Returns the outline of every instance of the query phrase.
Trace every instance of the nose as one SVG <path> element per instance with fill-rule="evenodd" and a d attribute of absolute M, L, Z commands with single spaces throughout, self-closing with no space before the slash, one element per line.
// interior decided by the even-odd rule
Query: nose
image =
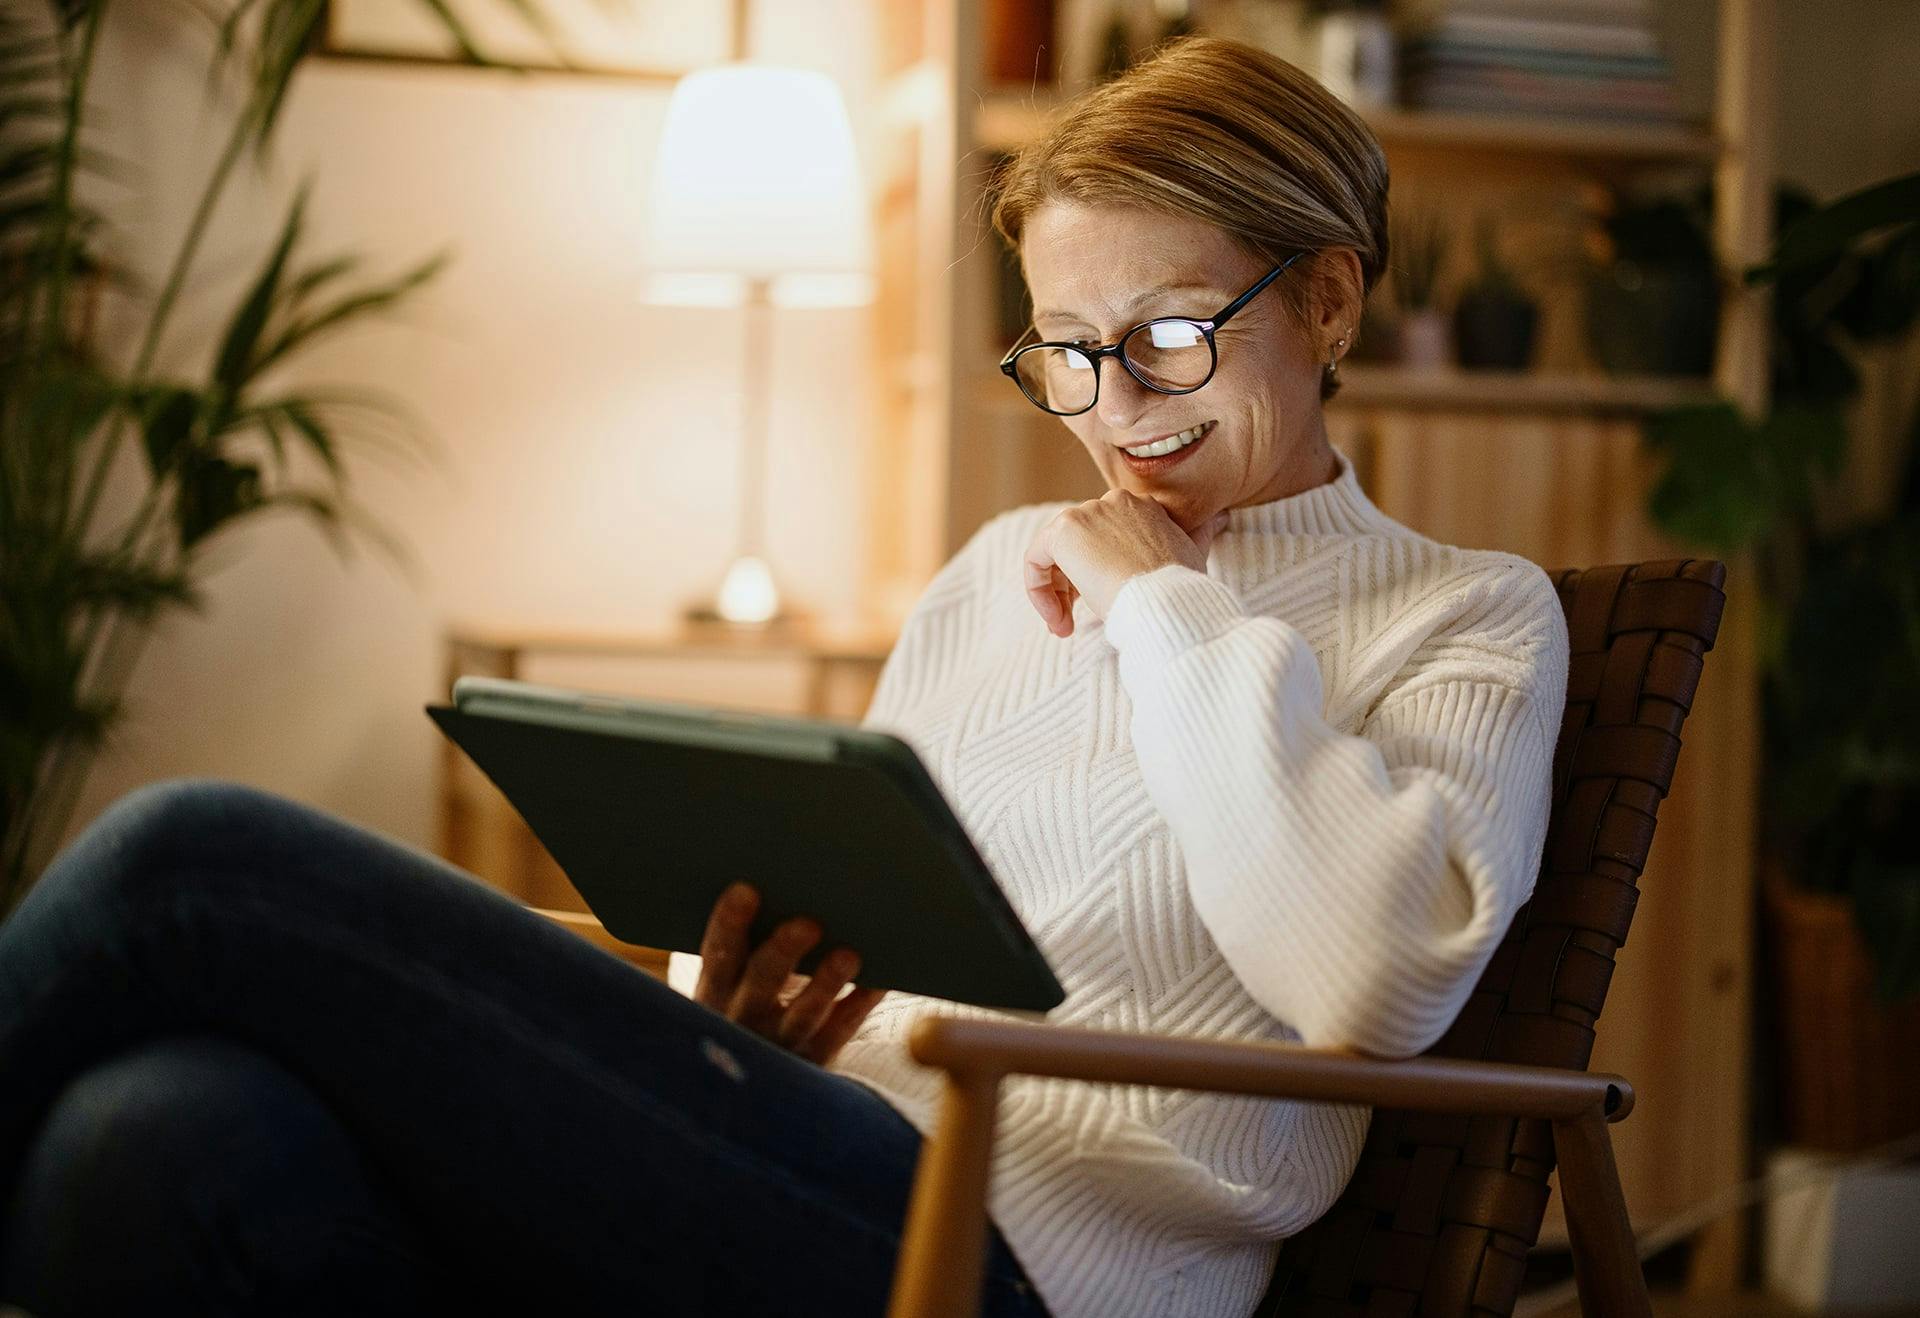
<path fill-rule="evenodd" d="M 1095 410 L 1103 423 L 1113 430 L 1125 432 L 1133 428 L 1142 412 L 1160 395 L 1139 382 L 1116 356 L 1100 362 L 1102 372 Z"/>

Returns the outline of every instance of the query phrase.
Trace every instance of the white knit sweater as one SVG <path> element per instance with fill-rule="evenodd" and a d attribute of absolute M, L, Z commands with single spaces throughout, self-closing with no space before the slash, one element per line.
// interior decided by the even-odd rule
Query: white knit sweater
<path fill-rule="evenodd" d="M 1336 480 L 1289 498 L 1232 511 L 1202 574 L 1176 564 L 1128 581 L 1103 625 L 1080 603 L 1071 638 L 1052 637 L 1020 586 L 1021 554 L 1039 527 L 1065 504 L 1032 505 L 996 517 L 938 574 L 907 619 L 864 723 L 901 735 L 920 754 L 1068 992 L 1049 1023 L 1239 1040 L 1297 1041 L 1406 1056 L 1428 1047 L 1450 1024 L 1536 876 L 1548 817 L 1552 749 L 1564 701 L 1569 646 L 1561 606 L 1545 572 L 1515 555 L 1442 546 L 1385 517 L 1364 494 L 1344 453 Z M 1248 1313 L 1262 1295 L 1279 1241 L 1324 1213 L 1342 1190 L 1364 1141 L 1366 1109 L 1016 1077 L 1004 1086 L 990 1200 L 992 1215 L 1056 1318 Z M 939 1077 L 905 1056 L 904 1037 L 922 1014 L 984 1015 L 980 1010 L 898 993 L 886 997 L 833 1066 L 883 1093 L 923 1132 L 933 1127 Z"/>

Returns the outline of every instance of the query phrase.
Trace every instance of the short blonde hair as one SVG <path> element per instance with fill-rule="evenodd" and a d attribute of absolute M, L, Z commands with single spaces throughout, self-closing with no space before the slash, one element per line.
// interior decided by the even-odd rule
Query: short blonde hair
<path fill-rule="evenodd" d="M 1020 149 L 993 181 L 988 194 L 993 226 L 1017 255 L 1029 217 L 1049 200 L 1120 205 L 1200 219 L 1218 226 L 1256 259 L 1273 266 L 1301 249 L 1351 248 L 1359 258 L 1363 302 L 1387 263 L 1388 166 L 1378 142 L 1360 117 L 1299 68 L 1254 47 L 1221 38 L 1194 36 L 1168 43 L 1143 62 L 1067 105 L 1049 132 Z M 1309 320 L 1311 279 L 1285 277 L 1272 288 L 1303 327 Z M 1336 386 L 1327 378 L 1321 392 L 1328 397 Z M 1295 269 L 1310 274 L 1313 266 L 1305 261 Z"/>

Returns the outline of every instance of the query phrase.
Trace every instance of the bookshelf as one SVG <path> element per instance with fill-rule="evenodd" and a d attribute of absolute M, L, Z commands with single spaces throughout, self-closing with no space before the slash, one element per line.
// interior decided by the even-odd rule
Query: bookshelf
<path fill-rule="evenodd" d="M 1476 211 L 1547 212 L 1574 204 L 1598 185 L 1650 175 L 1714 183 L 1713 243 L 1722 274 L 1718 334 L 1709 377 L 1607 376 L 1584 359 L 1578 306 L 1545 306 L 1538 370 L 1523 372 L 1420 371 L 1356 362 L 1327 416 L 1333 437 L 1354 459 L 1364 486 L 1386 513 L 1443 542 L 1509 550 L 1552 568 L 1688 556 L 1648 523 L 1644 506 L 1655 472 L 1641 435 L 1645 415 L 1674 405 L 1725 398 L 1750 411 L 1765 406 L 1766 303 L 1732 273 L 1762 258 L 1770 237 L 1772 0 L 1716 0 L 1712 111 L 1707 123 L 1649 128 L 1476 113 L 1381 109 L 1367 116 L 1388 153 L 1397 198 L 1439 199 L 1462 219 Z M 1103 487 L 1065 427 L 1028 406 L 994 366 L 1004 348 L 1006 266 L 982 207 L 994 157 L 1035 138 L 1073 89 L 998 86 L 984 74 L 985 0 L 876 1 L 888 143 L 873 185 L 881 258 L 875 370 L 880 384 L 872 458 L 873 596 L 894 617 L 981 522 L 1004 508 L 1042 500 L 1097 497 Z M 1664 807 L 1630 948 L 1622 954 L 1593 1066 L 1626 1073 L 1644 1097 L 1634 1119 L 1614 1132 L 1634 1221 L 1647 1228 L 1736 1184 L 1746 1175 L 1754 801 L 1751 767 L 1758 702 L 1753 620 L 1741 591 L 1745 565 L 1733 562 L 1720 644 L 1692 717 L 1679 781 Z M 1730 1219 L 1700 1237 L 1692 1257 L 1697 1289 L 1729 1287 L 1740 1269 L 1741 1231 Z M 1097 21 L 1095 5 L 1059 0 L 1061 22 Z M 1061 49 L 1086 48 L 1085 30 L 1056 33 Z M 1561 1231 L 1556 1198 L 1544 1239 Z"/>
<path fill-rule="evenodd" d="M 1720 144 L 1708 128 L 1625 127 L 1579 121 L 1559 121 L 1454 112 L 1384 109 L 1366 111 L 1363 117 L 1389 152 L 1406 147 L 1443 147 L 1475 152 L 1570 157 L 1596 169 L 1612 164 L 1711 163 L 1719 154 Z M 973 117 L 978 144 L 988 150 L 1009 151 L 1038 136 L 1068 98 L 1056 92 L 993 90 L 982 96 Z"/>

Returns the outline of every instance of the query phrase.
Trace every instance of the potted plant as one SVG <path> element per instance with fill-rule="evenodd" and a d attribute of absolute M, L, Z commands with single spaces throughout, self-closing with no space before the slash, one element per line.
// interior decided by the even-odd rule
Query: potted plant
<path fill-rule="evenodd" d="M 1490 217 L 1482 216 L 1476 225 L 1477 272 L 1472 282 L 1460 293 L 1453 316 L 1459 364 L 1470 369 L 1521 370 L 1531 363 L 1537 317 L 1536 303 L 1524 293 L 1499 254 L 1494 225 Z"/>
<path fill-rule="evenodd" d="M 1433 369 L 1450 365 L 1454 357 L 1450 320 L 1436 300 L 1448 239 L 1442 222 L 1429 211 L 1396 211 L 1392 220 L 1389 244 L 1393 254 L 1392 287 L 1400 313 L 1398 328 L 1398 363 L 1410 369 Z"/>
<path fill-rule="evenodd" d="M 1773 287 L 1773 407 L 1764 417 L 1748 418 L 1726 403 L 1688 407 L 1656 417 L 1647 436 L 1666 462 L 1649 504 L 1654 520 L 1677 536 L 1727 554 L 1753 553 L 1760 624 L 1763 711 L 1762 876 L 1781 1069 L 1781 1117 L 1792 1144 L 1852 1151 L 1920 1127 L 1920 847 L 1910 822 L 1920 815 L 1920 437 L 1920 416 L 1904 428 L 1902 465 L 1886 509 L 1843 527 L 1824 526 L 1815 516 L 1815 487 L 1843 470 L 1849 443 L 1847 405 L 1858 391 L 1857 346 L 1909 333 L 1920 310 L 1920 173 L 1878 185 L 1819 208 L 1793 194 L 1780 199 L 1781 237 L 1771 260 L 1746 277 Z"/>
<path fill-rule="evenodd" d="M 1599 365 L 1612 374 L 1706 375 L 1712 363 L 1717 317 L 1717 275 L 1708 229 L 1708 194 L 1636 200 L 1615 191 L 1593 234 L 1594 258 L 1586 274 L 1586 327 L 1590 347 Z"/>
<path fill-rule="evenodd" d="M 209 223 L 241 165 L 267 156 L 292 79 L 324 19 L 320 0 L 232 0 L 179 7 L 183 18 L 206 23 L 211 78 L 239 87 L 224 143 L 155 296 L 141 303 L 139 331 L 124 353 L 97 341 L 89 309 L 113 275 L 100 241 L 108 219 L 91 208 L 84 178 L 106 167 L 89 146 L 85 113 L 95 57 L 111 0 L 52 0 L 0 12 L 0 443 L 0 916 L 15 904 L 56 847 L 94 756 L 114 724 L 129 675 L 156 618 L 194 605 L 210 563 L 206 550 L 231 526 L 277 508 L 311 518 L 341 546 L 349 529 L 392 545 L 356 508 L 349 485 L 354 446 L 395 436 L 418 443 L 403 413 L 362 391 L 287 388 L 282 372 L 315 342 L 407 300 L 441 268 L 435 257 L 385 279 L 366 280 L 352 254 L 306 255 L 302 189 L 227 321 L 204 374 L 189 376 L 166 368 L 174 310 L 192 278 Z M 420 0 L 425 11 L 441 17 L 472 60 L 482 58 L 441 4 Z M 135 479 L 130 501 L 108 496 L 109 477 Z"/>

